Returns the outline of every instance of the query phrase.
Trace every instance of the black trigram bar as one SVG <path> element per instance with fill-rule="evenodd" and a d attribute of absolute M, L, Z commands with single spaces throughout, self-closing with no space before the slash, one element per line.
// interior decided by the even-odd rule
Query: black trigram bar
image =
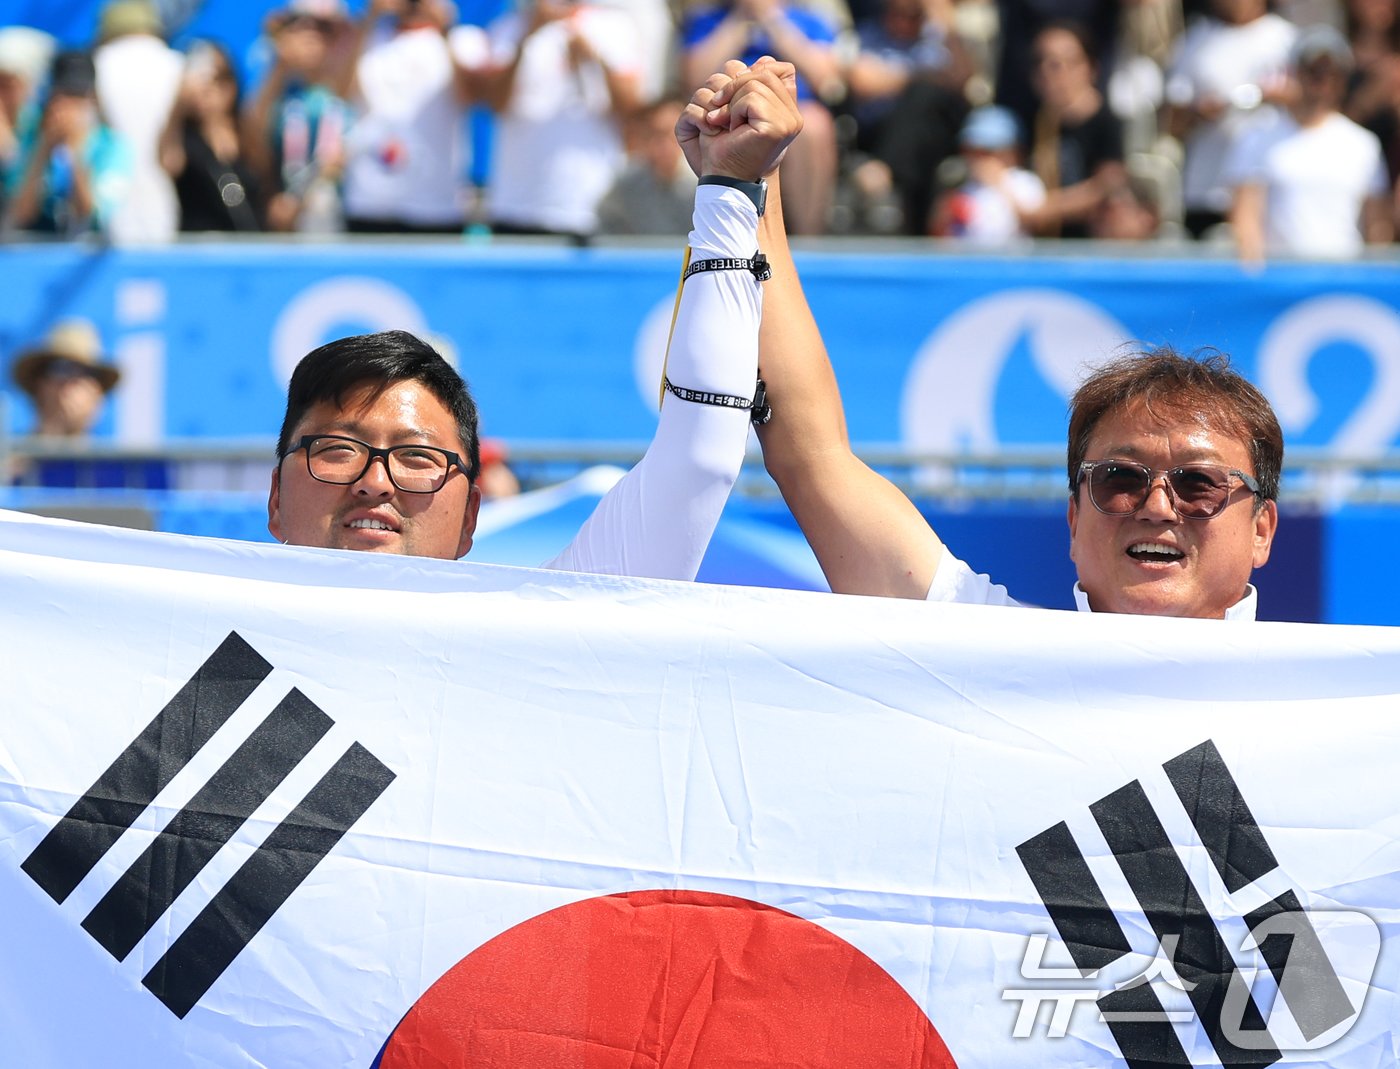
<path fill-rule="evenodd" d="M 62 903 L 107 851 L 270 673 L 273 667 L 236 633 L 231 633 L 195 674 L 62 818 L 23 862 L 22 869 L 56 901 Z"/>
<path fill-rule="evenodd" d="M 334 724 L 331 718 L 294 688 L 178 813 L 84 919 L 83 927 L 118 960 L 124 959 L 188 885 Z"/>
<path fill-rule="evenodd" d="M 232 877 L 146 975 L 142 983 L 180 1018 L 184 1017 L 309 874 L 394 779 L 394 773 L 356 742 Z"/>
<path fill-rule="evenodd" d="M 1019 845 L 1016 850 L 1029 876 L 1077 967 L 1086 974 L 1104 967 L 1130 951 L 1131 947 L 1091 872 L 1066 823 L 1061 822 Z"/>
<path fill-rule="evenodd" d="M 1290 889 L 1246 916 L 1246 920 L 1252 932 L 1265 922 L 1279 916 L 1288 915 L 1291 933 L 1268 935 L 1260 945 L 1260 952 L 1278 983 L 1279 990 L 1303 1036 L 1310 1041 L 1354 1015 L 1356 1011 L 1296 894 Z"/>
<path fill-rule="evenodd" d="M 1279 864 L 1214 742 L 1208 741 L 1166 762 L 1163 767 L 1214 865 L 1232 894 L 1274 870 Z"/>
<path fill-rule="evenodd" d="M 1241 1048 L 1225 1035 L 1221 1020 L 1227 992 L 1245 982 L 1140 783 L 1135 780 L 1090 806 L 1092 812 L 1158 939 L 1165 946 L 1177 946 L 1173 964 L 1179 977 L 1190 987 L 1189 994 L 1196 1014 L 1224 1067 L 1268 1066 L 1282 1057 L 1269 1038 L 1256 1003 L 1247 990 L 1236 994 L 1245 1008 L 1237 1027 L 1258 1037 L 1258 1049 Z"/>
<path fill-rule="evenodd" d="M 1112 1033 L 1122 1055 L 1130 1069 L 1178 1069 L 1192 1064 L 1169 1021 L 1159 999 L 1149 983 L 1114 990 L 1100 997 L 1096 1003 Z"/>

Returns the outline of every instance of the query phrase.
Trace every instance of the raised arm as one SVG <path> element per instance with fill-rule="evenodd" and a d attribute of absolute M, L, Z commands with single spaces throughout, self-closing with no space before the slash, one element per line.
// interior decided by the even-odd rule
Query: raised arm
<path fill-rule="evenodd" d="M 765 289 L 759 360 L 774 416 L 758 433 L 766 466 L 809 542 L 834 592 L 924 599 L 944 553 L 942 543 L 909 499 L 896 487 L 856 457 L 850 447 L 839 390 L 824 344 L 800 283 L 785 231 L 777 188 L 772 189 L 759 234 L 761 246 L 772 266 L 774 276 Z"/>
<path fill-rule="evenodd" d="M 510 51 L 504 56 L 494 55 L 480 75 L 480 90 L 485 104 L 494 111 L 501 112 L 509 108 L 526 48 L 531 38 L 545 26 L 558 21 L 568 19 L 574 6 L 561 0 L 534 0 L 515 16 L 520 20 L 518 27 L 509 22 L 518 31 Z M 493 52 L 499 46 L 493 38 Z"/>
<path fill-rule="evenodd" d="M 660 578 L 693 579 L 743 461 L 751 412 L 732 403 L 752 399 L 756 384 L 761 285 L 753 271 L 736 266 L 697 272 L 683 282 L 664 375 L 674 389 L 664 394 L 657 432 L 644 458 L 606 495 L 574 541 L 546 567 Z M 794 99 L 777 69 L 745 69 L 741 63 L 712 78 L 692 98 L 676 129 L 684 150 L 701 175 L 752 183 L 773 169 L 802 124 Z M 698 185 L 688 261 L 752 259 L 757 249 L 758 208 L 745 192 L 723 183 Z M 729 82 L 735 82 L 719 124 L 707 118 L 711 97 Z"/>

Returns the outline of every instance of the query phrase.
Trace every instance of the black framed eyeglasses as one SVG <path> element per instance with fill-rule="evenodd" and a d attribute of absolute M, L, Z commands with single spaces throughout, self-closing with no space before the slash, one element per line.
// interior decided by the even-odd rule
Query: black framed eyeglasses
<path fill-rule="evenodd" d="M 353 484 L 363 477 L 376 458 L 383 460 L 391 483 L 403 493 L 430 494 L 441 490 L 454 466 L 466 473 L 468 469 L 458 453 L 428 445 L 401 445 L 385 448 L 375 447 L 355 438 L 338 435 L 308 435 L 300 438 L 288 452 L 304 450 L 309 474 L 318 481 L 339 485 Z"/>
<path fill-rule="evenodd" d="M 1076 488 L 1087 480 L 1090 501 L 1098 511 L 1107 515 L 1119 516 L 1132 514 L 1144 505 L 1158 476 L 1162 476 L 1172 505 L 1180 517 L 1192 519 L 1208 519 L 1220 513 L 1228 503 L 1234 486 L 1231 480 L 1238 479 L 1252 494 L 1259 495 L 1259 484 L 1255 478 L 1239 470 L 1206 464 L 1183 465 L 1169 469 L 1153 469 L 1145 465 L 1119 460 L 1083 461 L 1079 467 Z"/>

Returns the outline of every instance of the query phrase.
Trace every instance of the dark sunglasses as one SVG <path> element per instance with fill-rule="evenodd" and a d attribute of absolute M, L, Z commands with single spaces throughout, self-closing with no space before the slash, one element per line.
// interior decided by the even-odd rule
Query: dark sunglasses
<path fill-rule="evenodd" d="M 51 361 L 43 371 L 43 377 L 56 381 L 68 381 L 83 378 L 96 378 L 91 367 L 83 363 L 65 358 L 58 358 Z"/>
<path fill-rule="evenodd" d="M 1079 467 L 1076 488 L 1087 480 L 1090 501 L 1100 513 L 1117 516 L 1133 514 L 1144 505 L 1158 476 L 1162 476 L 1171 503 L 1180 517 L 1192 519 L 1208 519 L 1220 513 L 1228 503 L 1234 487 L 1232 480 L 1237 479 L 1253 494 L 1259 495 L 1259 485 L 1255 478 L 1239 470 L 1206 464 L 1183 465 L 1169 469 L 1153 469 L 1144 465 L 1118 460 L 1084 461 Z"/>

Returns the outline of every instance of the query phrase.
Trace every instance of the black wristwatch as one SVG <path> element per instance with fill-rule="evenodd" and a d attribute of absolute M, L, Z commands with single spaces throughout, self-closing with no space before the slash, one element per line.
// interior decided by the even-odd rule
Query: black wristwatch
<path fill-rule="evenodd" d="M 698 180 L 698 185 L 717 185 L 732 188 L 741 192 L 753 202 L 760 217 L 764 214 L 768 189 L 766 181 L 762 180 L 751 182 L 723 175 L 715 175 L 702 175 Z"/>

